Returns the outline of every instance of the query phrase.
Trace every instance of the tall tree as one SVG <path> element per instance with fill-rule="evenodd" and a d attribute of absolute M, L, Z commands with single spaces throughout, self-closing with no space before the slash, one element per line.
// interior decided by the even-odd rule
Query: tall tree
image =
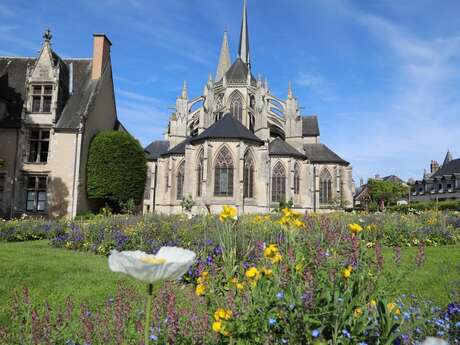
<path fill-rule="evenodd" d="M 397 202 L 397 200 L 407 196 L 409 191 L 409 187 L 403 183 L 395 182 L 380 180 L 370 180 L 368 184 L 369 184 L 370 194 L 372 201 L 378 204 L 382 211 L 386 204 L 393 204 Z"/>

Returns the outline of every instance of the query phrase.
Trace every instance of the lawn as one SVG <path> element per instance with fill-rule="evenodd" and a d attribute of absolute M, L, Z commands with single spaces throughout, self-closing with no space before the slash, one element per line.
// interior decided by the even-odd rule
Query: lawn
<path fill-rule="evenodd" d="M 76 301 L 89 301 L 93 304 L 103 301 L 113 296 L 118 282 L 122 281 L 143 292 L 144 285 L 109 271 L 106 258 L 101 256 L 50 247 L 47 241 L 31 241 L 12 243 L 0 243 L 0 270 L 2 274 L 2 282 L 0 286 L 0 324 L 6 324 L 8 319 L 8 310 L 13 290 L 26 286 L 30 289 L 33 300 L 40 303 L 46 299 L 53 305 L 63 303 L 67 296 L 72 295 Z M 426 262 L 419 270 L 413 270 L 417 248 L 409 248 L 403 249 L 402 264 L 398 269 L 403 273 L 401 282 L 396 282 L 400 293 L 412 293 L 441 305 L 449 303 L 448 293 L 455 285 L 460 287 L 460 245 L 426 248 Z M 387 247 L 384 251 L 386 269 L 391 270 L 396 269 L 392 260 L 393 252 Z"/>
<path fill-rule="evenodd" d="M 48 241 L 27 241 L 29 242 L 0 243 L 0 271 L 2 275 L 0 287 L 0 324 L 6 324 L 8 319 L 10 301 L 14 290 L 27 286 L 30 290 L 32 300 L 41 303 L 46 299 L 53 305 L 63 303 L 68 295 L 72 295 L 78 302 L 83 301 L 100 302 L 114 295 L 118 281 L 122 281 L 144 291 L 145 286 L 108 270 L 107 258 L 85 253 L 53 248 L 49 246 Z"/>

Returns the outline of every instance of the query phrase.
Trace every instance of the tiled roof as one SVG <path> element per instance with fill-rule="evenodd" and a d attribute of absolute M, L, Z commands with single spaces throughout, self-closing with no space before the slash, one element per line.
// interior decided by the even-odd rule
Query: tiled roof
<path fill-rule="evenodd" d="M 302 136 L 304 137 L 315 136 L 315 137 L 320 135 L 318 120 L 316 115 L 311 115 L 313 116 L 302 116 Z"/>
<path fill-rule="evenodd" d="M 289 144 L 280 138 L 276 138 L 271 142 L 269 144 L 269 154 L 275 156 L 285 156 L 301 158 L 306 158 L 305 155 L 301 153 Z"/>
<path fill-rule="evenodd" d="M 457 173 L 457 174 L 460 173 L 460 159 L 456 159 L 451 161 L 445 165 L 444 165 L 431 177 L 440 177 L 445 175 L 449 175 Z"/>
<path fill-rule="evenodd" d="M 329 163 L 349 165 L 349 163 L 344 160 L 331 150 L 327 146 L 323 144 L 304 144 L 303 146 L 306 155 L 309 160 L 314 163 Z"/>
<path fill-rule="evenodd" d="M 158 141 L 154 141 L 147 146 L 144 150 L 147 154 L 147 160 L 152 161 L 156 161 L 159 157 L 160 156 L 168 151 L 169 145 L 169 141 L 157 140 Z"/>
<path fill-rule="evenodd" d="M 261 145 L 263 144 L 263 141 L 250 131 L 239 121 L 233 116 L 229 113 L 226 113 L 220 120 L 216 122 L 199 135 L 190 139 L 190 142 L 193 144 L 201 142 L 208 139 L 237 139 Z"/>

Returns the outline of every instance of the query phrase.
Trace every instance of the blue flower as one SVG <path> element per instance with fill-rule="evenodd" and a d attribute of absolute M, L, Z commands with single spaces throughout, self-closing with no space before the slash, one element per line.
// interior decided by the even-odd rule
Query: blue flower
<path fill-rule="evenodd" d="M 350 339 L 351 339 L 351 335 L 345 328 L 343 331 L 342 329 L 342 334 L 346 337 Z"/>
<path fill-rule="evenodd" d="M 149 340 L 156 341 L 158 340 L 158 337 L 156 335 L 152 334 L 151 334 L 149 338 L 151 339 Z"/>
<path fill-rule="evenodd" d="M 269 318 L 268 322 L 269 326 L 273 326 L 274 325 L 277 323 L 276 319 L 272 318 Z"/>
<path fill-rule="evenodd" d="M 278 299 L 283 299 L 284 297 L 284 293 L 285 292 L 281 291 L 277 293 L 276 296 Z"/>
<path fill-rule="evenodd" d="M 356 345 L 367 345 L 367 343 L 365 342 L 360 342 Z"/>
<path fill-rule="evenodd" d="M 281 338 L 281 343 L 284 344 L 288 344 L 288 340 L 283 338 L 282 340 Z"/>
<path fill-rule="evenodd" d="M 314 329 L 311 333 L 312 337 L 316 338 L 317 337 L 320 335 L 320 330 L 318 329 Z"/>
<path fill-rule="evenodd" d="M 404 320 L 409 320 L 410 318 L 410 313 L 406 312 L 404 312 L 403 315 Z"/>
<path fill-rule="evenodd" d="M 289 306 L 289 309 L 292 310 L 295 308 L 295 304 L 291 303 Z"/>
<path fill-rule="evenodd" d="M 460 328 L 460 321 L 458 322 L 456 322 L 455 325 L 456 328 Z"/>

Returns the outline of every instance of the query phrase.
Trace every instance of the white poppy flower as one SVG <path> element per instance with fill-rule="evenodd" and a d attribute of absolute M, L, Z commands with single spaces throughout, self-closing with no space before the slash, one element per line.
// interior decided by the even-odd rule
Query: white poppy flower
<path fill-rule="evenodd" d="M 193 264 L 196 254 L 192 251 L 177 247 L 162 247 L 156 255 L 150 255 L 140 251 L 125 251 L 119 252 L 116 250 L 112 250 L 109 259 L 109 267 L 112 271 L 126 274 L 139 280 L 148 283 L 153 283 L 158 281 L 171 280 L 175 280 L 184 274 L 189 268 Z"/>

